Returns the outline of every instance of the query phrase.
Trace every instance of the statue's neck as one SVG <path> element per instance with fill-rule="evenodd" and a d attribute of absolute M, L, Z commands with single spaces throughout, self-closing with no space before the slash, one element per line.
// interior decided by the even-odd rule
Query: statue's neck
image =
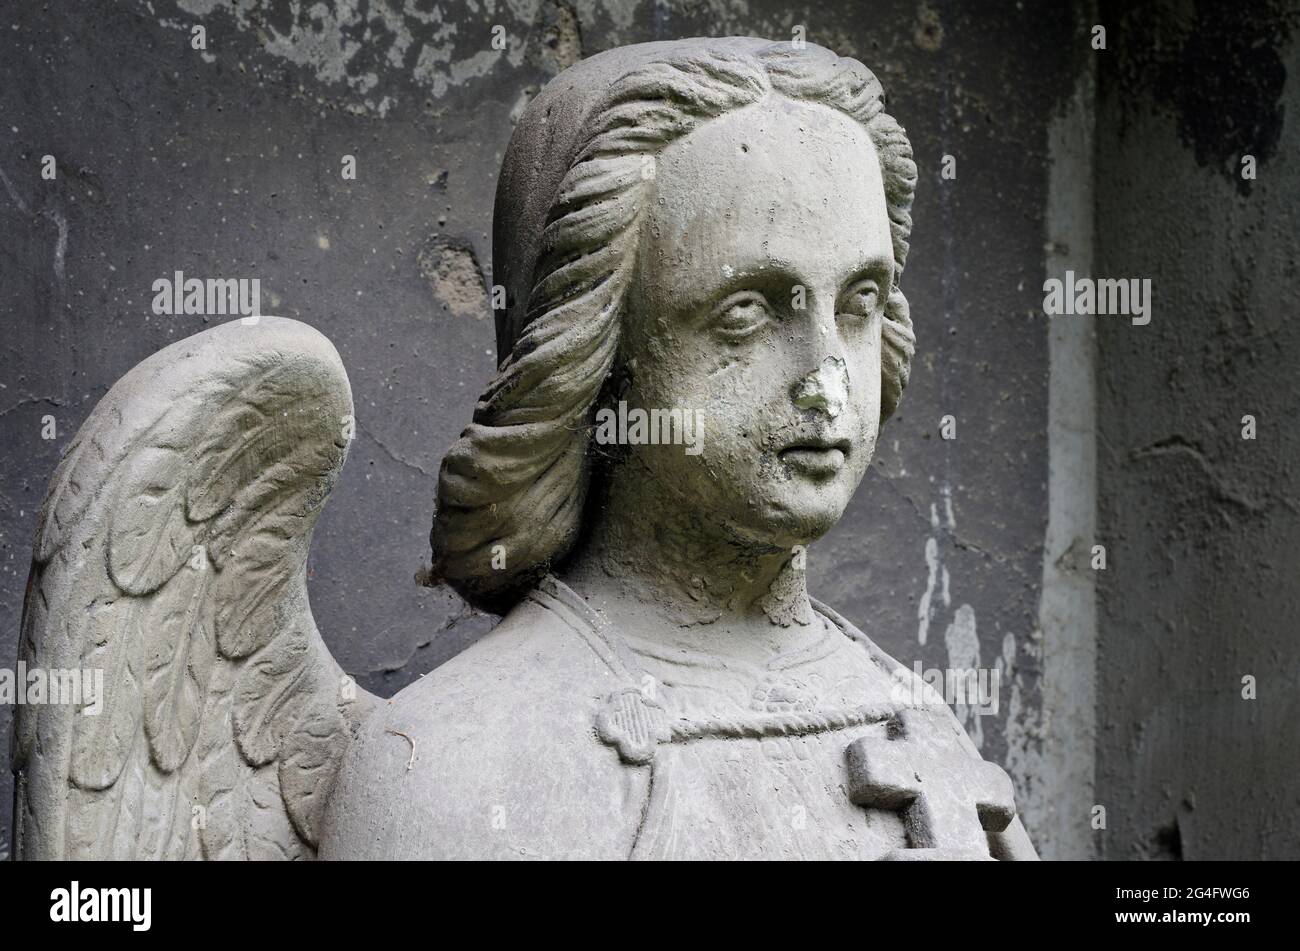
<path fill-rule="evenodd" d="M 586 540 L 561 573 L 564 580 L 623 632 L 647 640 L 667 642 L 726 655 L 782 650 L 804 638 L 814 616 L 806 593 L 804 552 L 745 542 L 706 521 L 699 512 L 642 482 L 631 492 L 619 488 L 637 483 L 637 479 L 615 479 Z"/>

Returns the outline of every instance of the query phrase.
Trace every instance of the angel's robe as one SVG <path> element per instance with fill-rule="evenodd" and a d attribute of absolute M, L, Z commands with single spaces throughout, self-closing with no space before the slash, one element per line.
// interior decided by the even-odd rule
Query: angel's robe
<path fill-rule="evenodd" d="M 967 777 L 989 769 L 950 710 L 941 704 L 910 709 L 906 742 L 884 746 L 901 721 L 900 688 L 914 677 L 840 616 L 820 605 L 797 647 L 756 666 L 684 648 L 634 641 L 614 631 L 575 592 L 549 577 L 482 640 L 409 687 L 371 716 L 349 748 L 324 821 L 321 858 L 460 858 L 859 859 L 927 857 L 1037 858 L 1018 818 L 990 833 L 977 825 L 986 805 L 965 804 Z M 904 775 L 897 790 L 876 774 L 855 778 L 851 745 L 887 753 Z M 923 841 L 942 821 L 980 842 L 975 854 L 944 849 L 944 841 Z M 951 815 L 925 814 L 925 796 L 954 805 Z M 935 778 L 911 790 L 911 779 Z"/>

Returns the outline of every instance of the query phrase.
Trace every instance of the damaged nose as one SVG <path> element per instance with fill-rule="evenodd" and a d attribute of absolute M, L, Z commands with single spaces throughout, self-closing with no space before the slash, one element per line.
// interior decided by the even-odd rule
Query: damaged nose
<path fill-rule="evenodd" d="M 818 367 L 795 385 L 792 390 L 792 397 L 796 406 L 802 410 L 816 410 L 822 412 L 829 418 L 836 418 L 842 411 L 848 395 L 848 379 L 846 363 L 841 357 L 827 356 Z"/>

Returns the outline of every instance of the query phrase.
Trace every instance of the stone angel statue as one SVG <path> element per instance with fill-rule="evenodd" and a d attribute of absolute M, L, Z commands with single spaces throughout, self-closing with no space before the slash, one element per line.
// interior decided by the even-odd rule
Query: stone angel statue
<path fill-rule="evenodd" d="M 610 50 L 566 69 L 527 107 L 505 155 L 494 212 L 494 278 L 507 292 L 497 317 L 498 371 L 441 467 L 432 537 L 434 575 L 475 605 L 504 617 L 490 634 L 386 703 L 355 688 L 324 647 L 308 604 L 304 566 L 314 522 L 345 460 L 352 410 L 347 374 L 329 341 L 302 323 L 269 317 L 225 324 L 168 347 L 129 372 L 93 411 L 56 471 L 40 518 L 20 644 L 27 665 L 104 669 L 104 710 L 92 718 L 69 706 L 21 707 L 16 726 L 18 852 L 28 858 L 638 858 L 1035 859 L 1005 772 L 983 760 L 950 710 L 856 627 L 806 594 L 803 552 L 843 514 L 907 381 L 915 337 L 900 282 L 908 251 L 916 170 L 905 131 L 885 110 L 880 83 L 862 64 L 818 47 L 732 37 L 652 43 Z M 674 437 L 688 416 L 703 428 L 690 448 Z"/>

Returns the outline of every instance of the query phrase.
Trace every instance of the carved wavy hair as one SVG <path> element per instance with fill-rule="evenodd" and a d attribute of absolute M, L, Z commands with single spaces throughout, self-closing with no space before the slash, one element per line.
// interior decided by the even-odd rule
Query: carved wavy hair
<path fill-rule="evenodd" d="M 432 535 L 434 573 L 477 607 L 503 614 L 554 563 L 569 553 L 578 535 L 591 474 L 588 449 L 597 401 L 616 360 L 626 293 L 634 276 L 640 221 L 655 178 L 645 170 L 666 147 L 708 120 L 778 94 L 831 107 L 857 121 L 870 134 L 882 171 L 896 267 L 882 326 L 882 421 L 894 412 L 909 374 L 915 341 L 907 302 L 898 284 L 907 257 L 916 169 L 905 130 L 885 111 L 881 86 L 873 74 L 855 59 L 803 56 L 784 43 L 748 53 L 725 50 L 696 51 L 639 67 L 615 81 L 584 122 L 579 148 L 546 218 L 522 329 L 476 407 L 473 420 L 442 461 Z"/>

